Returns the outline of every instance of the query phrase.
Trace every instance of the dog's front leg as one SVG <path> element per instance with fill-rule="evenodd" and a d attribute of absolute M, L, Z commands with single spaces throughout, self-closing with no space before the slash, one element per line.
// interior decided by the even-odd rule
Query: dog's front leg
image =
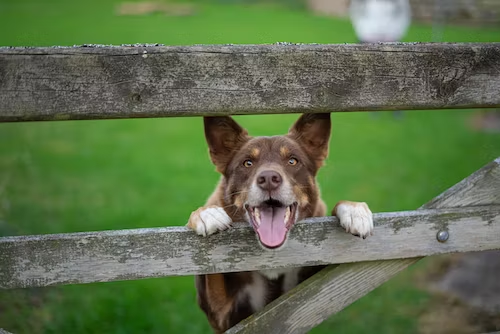
<path fill-rule="evenodd" d="M 340 222 L 341 226 L 345 228 L 346 232 L 350 233 L 356 236 L 362 237 L 364 239 L 368 236 L 373 234 L 373 222 L 372 213 L 367 204 L 363 202 L 340 201 L 334 208 L 331 215 L 337 216 Z"/>
<path fill-rule="evenodd" d="M 218 206 L 213 205 L 209 206 L 201 207 L 195 211 L 191 213 L 189 220 L 186 226 L 190 228 L 195 231 L 199 235 L 206 236 L 216 233 L 214 232 L 225 230 L 231 226 L 232 220 L 227 214 L 224 209 Z"/>

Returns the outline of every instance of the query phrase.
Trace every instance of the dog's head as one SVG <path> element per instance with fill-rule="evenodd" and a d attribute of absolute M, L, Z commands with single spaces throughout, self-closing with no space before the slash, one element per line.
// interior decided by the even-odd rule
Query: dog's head
<path fill-rule="evenodd" d="M 296 221 L 312 216 L 319 199 L 319 191 L 315 178 L 318 170 L 327 156 L 331 125 L 329 113 L 303 114 L 292 127 L 287 135 L 268 137 L 250 137 L 247 132 L 230 117 L 204 117 L 205 132 L 211 159 L 218 171 L 223 175 L 221 201 L 233 221 L 244 219 L 252 225 L 261 244 L 267 248 L 277 248 L 284 244 L 290 229 Z"/>

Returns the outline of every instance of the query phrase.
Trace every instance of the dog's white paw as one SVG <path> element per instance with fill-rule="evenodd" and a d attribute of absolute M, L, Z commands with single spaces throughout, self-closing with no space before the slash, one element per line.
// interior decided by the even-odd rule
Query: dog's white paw
<path fill-rule="evenodd" d="M 210 206 L 208 207 L 202 207 L 191 213 L 187 226 L 188 227 L 195 231 L 199 235 L 206 236 L 216 233 L 214 232 L 225 230 L 230 227 L 232 221 L 223 208 L 216 206 Z"/>
<path fill-rule="evenodd" d="M 346 232 L 350 233 L 356 236 L 362 237 L 364 239 L 368 236 L 373 234 L 373 222 L 372 213 L 369 208 L 367 204 L 363 202 L 340 202 L 336 207 L 336 215 L 340 222 L 341 226 L 345 228 Z"/>

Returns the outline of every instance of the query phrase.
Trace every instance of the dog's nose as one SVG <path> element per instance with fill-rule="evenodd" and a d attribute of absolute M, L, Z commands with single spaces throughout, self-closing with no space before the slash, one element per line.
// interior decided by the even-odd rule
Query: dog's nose
<path fill-rule="evenodd" d="M 280 174 L 274 171 L 270 170 L 265 170 L 260 173 L 257 178 L 257 184 L 262 190 L 269 191 L 275 190 L 280 186 L 282 182 L 282 178 Z"/>

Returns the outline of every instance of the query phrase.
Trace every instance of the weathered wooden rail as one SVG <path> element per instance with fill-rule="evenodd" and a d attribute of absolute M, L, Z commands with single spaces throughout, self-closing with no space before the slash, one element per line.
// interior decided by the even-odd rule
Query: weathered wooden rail
<path fill-rule="evenodd" d="M 148 46 L 48 48 L 0 48 L 0 122 L 20 121 L 274 113 L 374 110 L 500 107 L 500 43 L 484 44 L 275 45 L 166 47 Z M 235 326 L 229 333 L 303 333 L 364 295 L 422 257 L 435 254 L 500 249 L 500 157 L 415 211 L 375 214 L 375 235 L 364 242 L 342 232 L 335 217 L 312 219 L 296 224 L 285 252 L 260 250 L 248 225 L 238 224 L 229 231 L 204 239 L 181 227 L 30 236 L 0 237 L 0 288 L 15 288 L 109 281 L 173 275 L 186 275 L 323 264 L 332 265 L 269 305 L 266 309 Z"/>
<path fill-rule="evenodd" d="M 138 46 L 132 47 L 0 48 L 0 121 L 52 120 L 236 114 L 381 110 L 493 107 L 500 105 L 500 43 L 482 44 L 416 44 L 342 45 L 279 45 L 158 47 Z"/>
<path fill-rule="evenodd" d="M 223 272 L 258 270 L 291 266 L 318 265 L 404 258 L 454 252 L 478 251 L 499 248 L 500 224 L 500 206 L 472 207 L 375 214 L 375 232 L 373 237 L 361 242 L 354 236 L 344 233 L 334 216 L 307 220 L 297 224 L 291 234 L 285 251 L 265 251 L 258 246 L 253 229 L 247 224 L 238 224 L 232 229 L 208 238 L 201 238 L 185 227 L 174 227 L 31 236 L 7 237 L 0 239 L 0 263 L 6 264 L 0 273 L 0 288 L 18 288 L 62 284 L 98 282 L 175 275 L 187 275 Z M 441 243 L 436 238 L 437 231 L 445 231 L 451 235 L 448 241 Z"/>

